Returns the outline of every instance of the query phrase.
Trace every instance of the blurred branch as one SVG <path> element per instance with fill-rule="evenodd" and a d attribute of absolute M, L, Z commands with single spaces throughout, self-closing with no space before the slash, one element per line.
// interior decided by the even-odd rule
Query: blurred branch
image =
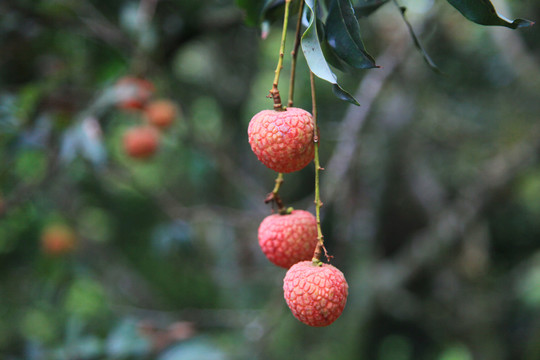
<path fill-rule="evenodd" d="M 408 185 L 418 202 L 423 208 L 425 213 L 430 219 L 437 214 L 444 208 L 447 192 L 433 173 L 432 169 L 419 158 L 411 156 L 412 161 L 406 170 L 406 174 Z"/>
<path fill-rule="evenodd" d="M 257 213 L 252 211 L 245 211 L 212 205 L 213 206 L 205 205 L 193 206 L 189 207 L 182 205 L 169 190 L 163 189 L 158 192 L 151 192 L 147 191 L 137 183 L 129 169 L 116 164 L 110 164 L 106 170 L 106 178 L 115 178 L 124 183 L 128 183 L 147 198 L 152 199 L 162 212 L 168 217 L 173 220 L 178 219 L 182 219 L 190 221 L 205 219 L 214 219 L 218 218 L 225 219 L 229 223 L 238 226 L 247 226 L 253 223 L 253 218 L 257 216 Z M 264 209 L 263 201 L 259 201 L 261 207 Z"/>
<path fill-rule="evenodd" d="M 46 171 L 43 177 L 40 181 L 34 182 L 23 183 L 6 195 L 6 199 L 0 206 L 0 221 L 9 212 L 27 202 L 39 191 L 48 185 L 56 176 L 60 167 L 57 151 L 48 151 Z"/>
<path fill-rule="evenodd" d="M 405 36 L 401 36 L 394 40 L 378 58 L 378 62 L 382 65 L 381 69 L 370 70 L 363 78 L 355 94 L 355 98 L 359 100 L 361 106 L 350 105 L 343 119 L 339 125 L 337 139 L 337 144 L 330 159 L 325 167 L 325 185 L 322 190 L 329 202 L 335 198 L 336 193 L 341 187 L 353 160 L 355 159 L 359 143 L 359 135 L 374 103 L 383 87 L 386 81 L 403 59 L 410 47 L 406 45 Z"/>
<path fill-rule="evenodd" d="M 506 149 L 483 165 L 477 176 L 479 180 L 465 188 L 453 202 L 444 207 L 444 210 L 434 217 L 432 222 L 428 227 L 413 238 L 409 245 L 405 247 L 394 259 L 381 263 L 375 271 L 381 275 L 385 273 L 384 277 L 391 280 L 390 287 L 398 287 L 406 282 L 424 266 L 438 262 L 442 254 L 461 239 L 464 234 L 486 209 L 495 197 L 510 186 L 513 181 L 525 171 L 538 162 L 538 154 L 540 150 L 540 127 L 536 126 L 529 132 L 529 136 L 509 150 Z"/>
<path fill-rule="evenodd" d="M 512 70 L 520 79 L 524 84 L 536 90 L 540 88 L 540 63 L 527 49 L 526 45 L 519 31 L 509 31 L 506 29 L 493 28 L 489 33 L 493 39 L 495 44 L 499 49 L 499 53 L 507 63 L 508 68 Z M 493 0 L 496 7 L 502 13 L 509 15 L 511 13 L 506 0 Z"/>
<path fill-rule="evenodd" d="M 84 1 L 77 5 L 79 6 L 74 6 L 73 10 L 84 24 L 99 38 L 106 42 L 113 47 L 119 47 L 127 51 L 131 52 L 134 47 L 128 37 L 116 26 L 112 23 L 88 1 Z"/>
<path fill-rule="evenodd" d="M 199 309 L 191 308 L 176 312 L 151 309 L 146 309 L 130 306 L 116 305 L 115 309 L 118 313 L 122 313 L 128 316 L 132 316 L 143 319 L 147 318 L 159 323 L 167 323 L 179 319 L 195 323 L 199 327 L 214 328 L 218 327 L 235 328 L 243 328 L 257 318 L 262 314 L 262 310 L 250 309 Z"/>
<path fill-rule="evenodd" d="M 153 283 L 140 274 L 121 251 L 117 251 L 115 247 L 111 246 L 105 246 L 94 241 L 82 239 L 84 246 L 81 252 L 84 259 L 83 261 L 91 260 L 92 267 L 99 276 L 103 285 L 109 294 L 114 294 L 113 298 L 129 299 L 129 302 L 141 306 L 147 306 L 158 307 L 164 305 L 163 299 L 159 296 L 160 292 L 155 287 Z"/>
<path fill-rule="evenodd" d="M 189 339 L 197 333 L 194 324 L 195 323 L 183 321 L 176 321 L 165 327 L 157 325 L 152 319 L 146 319 L 139 322 L 138 329 L 151 343 L 153 353 L 156 354 L 162 351 L 172 344 Z"/>
<path fill-rule="evenodd" d="M 133 48 L 128 38 L 117 28 L 111 23 L 92 5 L 88 3 L 82 3 L 83 8 L 80 11 L 74 10 L 82 21 L 88 28 L 91 32 L 86 32 L 84 28 L 81 28 L 79 22 L 67 17 L 53 16 L 36 11 L 34 7 L 27 7 L 22 5 L 15 0 L 8 0 L 1 5 L 7 6 L 7 11 L 14 11 L 26 17 L 47 28 L 64 29 L 76 29 L 82 31 L 87 35 L 94 36 L 106 42 L 110 45 L 116 48 L 121 48 L 128 51 Z"/>
<path fill-rule="evenodd" d="M 243 13 L 233 6 L 233 10 L 228 11 L 220 10 L 218 14 L 211 13 L 207 12 L 203 18 L 193 20 L 185 19 L 190 21 L 184 26 L 180 32 L 168 39 L 162 46 L 161 58 L 156 60 L 159 63 L 167 62 L 174 57 L 178 49 L 186 43 L 200 36 L 215 33 L 222 33 L 240 26 L 243 24 Z"/>
<path fill-rule="evenodd" d="M 206 151 L 210 151 L 213 158 L 215 159 L 221 173 L 227 181 L 246 197 L 250 201 L 252 209 L 257 209 L 258 212 L 263 213 L 267 211 L 264 202 L 266 196 L 266 192 L 253 177 L 240 166 L 235 163 L 230 157 L 226 155 L 226 151 L 214 148 L 209 144 L 205 147 Z"/>
<path fill-rule="evenodd" d="M 138 14 L 139 18 L 144 20 L 145 23 L 150 23 L 153 16 L 155 12 L 156 7 L 159 0 L 141 0 L 139 5 Z"/>
<path fill-rule="evenodd" d="M 63 17 L 46 15 L 35 10 L 35 7 L 26 7 L 22 5 L 16 0 L 6 0 L 0 4 L 0 9 L 5 12 L 12 11 L 16 12 L 22 15 L 27 18 L 31 19 L 37 23 L 43 26 L 51 28 L 54 27 L 58 28 L 65 27 L 77 27 L 77 22 L 69 18 Z"/>

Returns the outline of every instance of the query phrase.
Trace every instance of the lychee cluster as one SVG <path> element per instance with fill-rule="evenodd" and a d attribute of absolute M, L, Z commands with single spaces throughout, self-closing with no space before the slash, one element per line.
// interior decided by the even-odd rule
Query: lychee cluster
<path fill-rule="evenodd" d="M 294 210 L 288 214 L 273 214 L 268 216 L 261 222 L 258 232 L 259 245 L 266 256 L 275 265 L 288 269 L 284 281 L 283 289 L 286 302 L 295 317 L 307 325 L 319 327 L 329 325 L 339 317 L 344 309 L 348 293 L 348 286 L 344 276 L 338 269 L 331 265 L 323 263 L 313 258 L 318 242 L 318 234 L 316 218 L 309 212 L 302 210 Z"/>
<path fill-rule="evenodd" d="M 143 120 L 143 124 L 131 128 L 126 131 L 123 138 L 123 146 L 127 155 L 136 159 L 143 159 L 151 157 L 158 149 L 161 135 L 160 132 L 170 127 L 179 115 L 179 109 L 177 105 L 170 100 L 165 99 L 151 100 L 155 90 L 154 85 L 147 80 L 137 77 L 127 76 L 120 79 L 116 84 L 115 89 L 117 100 L 117 104 L 120 109 L 135 112 L 141 112 Z"/>
<path fill-rule="evenodd" d="M 287 212 L 282 208 L 279 213 L 268 216 L 261 222 L 258 231 L 259 244 L 264 254 L 273 264 L 288 269 L 283 286 L 285 299 L 294 316 L 305 324 L 318 327 L 330 325 L 340 316 L 345 306 L 348 293 L 348 286 L 343 273 L 333 266 L 320 262 L 315 254 L 319 241 L 317 219 L 310 213 L 303 210 L 294 210 Z M 315 124 L 311 114 L 302 109 L 290 107 L 282 111 L 264 110 L 256 114 L 250 121 L 248 129 L 249 142 L 253 151 L 259 160 L 270 169 L 282 173 L 289 173 L 303 169 L 314 159 L 315 149 Z"/>

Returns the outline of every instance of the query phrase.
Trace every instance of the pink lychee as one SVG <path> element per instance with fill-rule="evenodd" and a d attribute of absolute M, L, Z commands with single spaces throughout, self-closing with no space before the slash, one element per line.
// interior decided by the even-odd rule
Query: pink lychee
<path fill-rule="evenodd" d="M 254 115 L 249 124 L 248 131 L 249 142 L 253 151 L 259 160 L 269 168 L 277 172 L 288 173 L 300 170 L 309 164 L 314 158 L 314 144 L 313 140 L 314 128 L 313 118 L 309 112 L 299 108 L 290 107 L 283 111 L 268 110 L 264 110 Z"/>
<path fill-rule="evenodd" d="M 334 322 L 343 312 L 347 300 L 348 292 L 348 285 L 342 272 L 330 264 L 315 264 L 311 261 L 303 261 L 292 266 L 288 271 L 284 279 L 284 297 L 288 306 L 296 318 L 302 322 L 310 326 L 319 327 L 327 326 Z"/>
<path fill-rule="evenodd" d="M 270 261 L 276 265 L 287 269 L 299 261 L 308 260 L 312 258 L 317 242 L 317 225 L 315 217 L 310 212 L 302 210 L 294 210 L 289 214 L 285 215 L 275 214 L 267 216 L 261 223 L 259 227 L 258 234 L 259 244 L 263 252 Z"/>
<path fill-rule="evenodd" d="M 131 128 L 125 132 L 123 139 L 123 145 L 126 152 L 130 157 L 140 159 L 148 158 L 155 153 L 159 145 L 159 134 L 155 129 L 146 125 Z"/>

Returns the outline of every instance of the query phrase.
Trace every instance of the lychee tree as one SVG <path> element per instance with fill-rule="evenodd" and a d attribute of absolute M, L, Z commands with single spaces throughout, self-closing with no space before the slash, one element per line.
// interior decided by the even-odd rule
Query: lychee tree
<path fill-rule="evenodd" d="M 254 1 L 236 0 L 237 4 L 245 10 L 247 24 L 261 27 L 262 39 L 266 38 L 271 25 L 282 13 L 283 23 L 277 64 L 274 79 L 268 97 L 273 99 L 273 110 L 264 110 L 254 115 L 249 124 L 248 133 L 249 142 L 254 153 L 263 164 L 278 173 L 273 190 L 266 197 L 265 202 L 277 205 L 278 214 L 267 217 L 259 228 L 259 242 L 264 253 L 275 264 L 289 269 L 284 280 L 284 297 L 294 316 L 307 325 L 316 326 L 330 325 L 341 315 L 347 299 L 348 285 L 342 273 L 331 265 L 323 263 L 323 252 L 328 262 L 331 258 L 324 245 L 320 213 L 322 204 L 320 192 L 320 171 L 325 169 L 320 165 L 319 152 L 320 133 L 318 126 L 316 95 L 314 76 L 331 84 L 335 96 L 360 107 L 358 101 L 338 83 L 338 79 L 331 66 L 343 71 L 375 69 L 379 67 L 364 45 L 358 18 L 369 16 L 386 3 L 393 4 L 401 14 L 416 47 L 421 53 L 426 63 L 439 74 L 439 69 L 427 53 L 406 17 L 406 7 L 400 5 L 397 0 L 266 0 Z M 315 168 L 315 185 L 316 239 L 311 262 L 306 260 L 315 234 L 296 223 L 300 212 L 286 208 L 278 192 L 284 180 L 283 174 L 301 170 L 313 161 Z M 466 0 L 447 0 L 466 18 L 478 24 L 502 26 L 514 29 L 532 26 L 533 22 L 524 19 L 508 20 L 499 15 L 490 1 Z M 300 47 L 309 68 L 312 100 L 312 114 L 293 106 L 297 56 Z M 287 107 L 283 103 L 279 88 L 279 82 L 285 54 L 286 39 L 291 15 L 296 15 L 295 41 L 293 46 Z"/>
<path fill-rule="evenodd" d="M 538 307 L 539 182 L 538 163 L 538 74 L 535 27 L 518 32 L 468 25 L 458 10 L 480 23 L 520 28 L 529 24 L 525 20 L 504 21 L 487 2 L 405 1 L 238 1 L 244 13 L 230 0 L 171 0 L 86 1 L 0 0 L 0 262 L 0 347 L 4 356 L 83 359 L 172 358 L 174 352 L 207 351 L 208 357 L 225 358 L 215 351 L 232 352 L 231 359 L 478 358 L 536 358 L 538 317 L 530 316 Z M 539 18 L 534 0 L 508 3 L 516 13 Z M 501 14 L 510 14 L 503 0 L 494 3 Z M 314 327 L 335 324 L 325 331 L 304 326 L 294 318 Z M 515 37 L 494 45 L 496 36 Z M 259 27 L 247 29 L 243 19 Z M 408 54 L 413 45 L 421 51 Z"/>

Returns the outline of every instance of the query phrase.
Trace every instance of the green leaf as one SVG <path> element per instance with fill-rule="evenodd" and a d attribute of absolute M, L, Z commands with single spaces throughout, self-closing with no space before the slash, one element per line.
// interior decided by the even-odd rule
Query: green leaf
<path fill-rule="evenodd" d="M 284 10 L 285 0 L 266 0 L 260 12 L 260 17 L 259 22 L 261 25 L 261 29 L 263 36 L 263 40 L 267 36 L 270 30 L 270 24 L 276 21 L 282 21 L 284 16 Z M 289 10 L 290 16 L 293 16 L 299 12 L 300 5 L 300 1 L 294 1 L 290 4 L 290 8 Z"/>
<path fill-rule="evenodd" d="M 278 19 L 282 19 L 283 17 L 285 0 L 266 0 L 264 5 L 261 11 L 261 20 L 269 20 L 272 22 Z"/>
<path fill-rule="evenodd" d="M 404 21 L 413 40 L 415 46 L 419 51 L 422 55 L 424 60 L 429 66 L 432 70 L 439 74 L 442 74 L 441 70 L 437 66 L 428 54 L 423 46 L 420 42 L 419 38 L 416 35 L 412 26 L 408 20 L 405 15 L 406 8 L 398 5 L 397 1 L 393 1 L 399 9 L 403 20 Z"/>
<path fill-rule="evenodd" d="M 340 99 L 346 101 L 355 105 L 360 106 L 360 105 L 356 99 L 349 93 L 339 86 L 340 85 L 336 83 L 332 85 L 332 89 L 335 96 Z"/>
<path fill-rule="evenodd" d="M 383 5 L 389 1 L 390 0 L 361 0 L 358 5 L 354 6 L 355 12 L 357 17 L 366 17 L 370 15 L 377 10 Z"/>
<path fill-rule="evenodd" d="M 317 29 L 319 37 L 320 44 L 325 58 L 328 64 L 339 70 L 343 72 L 352 72 L 353 69 L 338 56 L 331 47 L 326 40 L 325 33 L 325 26 L 321 19 L 317 18 Z"/>
<path fill-rule="evenodd" d="M 267 0 L 261 12 L 261 21 L 269 20 L 271 22 L 278 20 L 282 20 L 284 16 L 284 10 L 285 0 Z M 289 11 L 291 17 L 292 16 L 299 12 L 300 5 L 300 1 L 293 1 L 290 5 Z"/>
<path fill-rule="evenodd" d="M 303 53 L 310 69 L 316 76 L 334 85 L 333 90 L 337 97 L 359 106 L 359 104 L 354 97 L 340 87 L 337 82 L 337 78 L 330 68 L 324 56 L 317 33 L 316 20 L 316 0 L 305 0 L 306 12 L 310 11 L 309 23 L 307 28 L 303 34 L 301 44 Z"/>
<path fill-rule="evenodd" d="M 250 26 L 256 26 L 260 23 L 260 19 L 262 10 L 265 5 L 265 0 L 236 0 L 236 5 L 244 10 L 245 14 L 245 23 Z"/>
<path fill-rule="evenodd" d="M 483 25 L 488 25 L 503 26 L 514 29 L 524 27 L 532 26 L 534 22 L 522 19 L 510 20 L 498 15 L 491 1 L 487 0 L 446 0 L 468 19 L 473 22 Z"/>
<path fill-rule="evenodd" d="M 335 0 L 332 5 L 326 23 L 326 35 L 328 44 L 332 47 L 337 55 L 345 62 L 355 68 L 360 69 L 367 69 L 377 67 L 372 56 L 367 53 L 364 46 L 361 38 L 360 29 L 357 18 L 355 16 L 350 0 Z"/>

